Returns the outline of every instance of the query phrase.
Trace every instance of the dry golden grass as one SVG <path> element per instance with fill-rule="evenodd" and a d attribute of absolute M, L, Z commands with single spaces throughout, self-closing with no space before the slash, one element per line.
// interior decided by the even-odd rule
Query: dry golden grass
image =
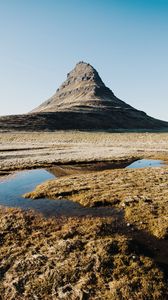
<path fill-rule="evenodd" d="M 67 176 L 42 184 L 33 192 L 26 196 L 31 197 L 46 197 L 63 199 L 67 198 L 80 203 L 85 206 L 109 206 L 109 210 L 116 207 L 120 212 L 112 217 L 96 218 L 64 218 L 49 220 L 31 213 L 25 213 L 15 209 L 0 209 L 0 300 L 42 299 L 47 300 L 135 300 L 168 300 L 168 277 L 168 202 L 168 167 L 163 168 L 136 170 L 112 170 Z M 168 161 L 168 134 L 164 133 L 160 134 L 148 133 L 139 134 L 129 133 L 122 134 L 73 132 L 58 132 L 54 133 L 20 133 L 0 134 L 0 175 L 19 169 L 43 167 L 64 163 L 98 161 L 118 161 L 146 157 L 163 159 Z M 69 168 L 69 173 L 73 170 Z"/>
<path fill-rule="evenodd" d="M 109 170 L 87 174 L 81 174 L 62 177 L 57 179 L 48 181 L 36 187 L 34 191 L 25 195 L 25 197 L 36 198 L 40 198 L 47 197 L 51 199 L 69 199 L 78 202 L 82 205 L 91 207 L 94 206 L 106 205 L 119 208 L 123 210 L 125 215 L 125 219 L 130 223 L 135 225 L 139 228 L 149 230 L 147 231 L 160 238 L 166 238 L 168 234 L 168 167 L 164 167 L 162 168 L 130 169 Z"/>
<path fill-rule="evenodd" d="M 117 300 L 124 299 L 139 300 L 153 299 L 158 300 L 167 298 L 168 293 L 164 269 L 153 257 L 153 244 L 148 247 L 138 242 L 129 229 L 123 231 L 122 227 L 116 225 L 115 220 L 111 218 L 105 218 L 59 219 L 47 220 L 29 213 L 24 213 L 15 209 L 0 209 L 0 216 L 1 220 L 0 227 L 0 259 L 1 263 L 0 270 L 0 299 L 4 300 L 39 299 L 53 300 L 54 299 L 60 300 L 97 299 Z"/>

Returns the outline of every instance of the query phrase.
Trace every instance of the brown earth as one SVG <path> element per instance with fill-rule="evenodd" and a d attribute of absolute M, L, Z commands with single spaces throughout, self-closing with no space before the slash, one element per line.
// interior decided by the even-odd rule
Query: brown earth
<path fill-rule="evenodd" d="M 154 158 L 167 160 L 168 148 L 168 133 L 103 133 L 97 132 L 93 133 L 85 132 L 73 132 L 59 131 L 61 132 L 49 133 L 0 133 L 0 171 L 7 172 L 24 169 L 48 167 L 55 165 L 88 163 L 99 162 L 109 162 L 120 163 L 141 158 Z"/>

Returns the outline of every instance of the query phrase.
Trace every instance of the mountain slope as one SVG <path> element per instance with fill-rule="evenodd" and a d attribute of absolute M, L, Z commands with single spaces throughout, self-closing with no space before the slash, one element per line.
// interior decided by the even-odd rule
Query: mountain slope
<path fill-rule="evenodd" d="M 89 64 L 83 62 L 79 62 L 71 72 L 67 74 L 67 79 L 60 87 L 52 97 L 43 103 L 37 108 L 32 111 L 35 112 L 44 112 L 67 111 L 73 111 L 88 112 L 92 111 L 97 112 L 103 110 L 110 110 L 108 109 L 113 108 L 133 109 L 132 107 L 117 98 L 110 89 L 106 87 L 96 70 Z"/>
<path fill-rule="evenodd" d="M 51 130 L 68 129 L 91 130 L 99 129 L 104 130 L 128 129 L 132 130 L 141 129 L 159 130 L 164 129 L 168 129 L 168 123 L 150 117 L 145 113 L 134 108 L 123 101 L 117 98 L 109 88 L 105 86 L 98 73 L 91 65 L 84 62 L 79 62 L 71 72 L 67 74 L 67 78 L 53 96 L 38 107 L 28 114 L 12 116 L 0 117 L 0 130 Z"/>

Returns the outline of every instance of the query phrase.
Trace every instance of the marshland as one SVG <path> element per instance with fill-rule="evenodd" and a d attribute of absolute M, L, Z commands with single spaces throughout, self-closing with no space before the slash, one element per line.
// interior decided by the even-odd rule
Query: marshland
<path fill-rule="evenodd" d="M 1 199 L 0 250 L 0 289 L 1 299 L 134 299 L 167 299 L 168 262 L 167 258 L 168 241 L 168 197 L 168 133 L 141 133 L 65 132 L 51 133 L 0 133 L 0 193 Z M 131 164 L 143 160 L 147 161 L 148 165 L 141 166 L 134 168 Z M 28 183 L 25 179 L 34 169 L 35 173 Z M 10 185 L 10 196 L 7 200 L 7 193 L 3 188 L 9 191 L 9 185 L 13 182 L 13 193 Z M 15 196 L 19 197 L 14 206 L 12 200 Z M 41 177 L 41 170 L 46 173 Z M 24 205 L 20 204 L 23 200 Z"/>

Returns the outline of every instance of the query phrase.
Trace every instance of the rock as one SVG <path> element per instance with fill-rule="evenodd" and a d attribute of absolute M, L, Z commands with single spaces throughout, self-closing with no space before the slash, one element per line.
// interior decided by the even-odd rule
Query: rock
<path fill-rule="evenodd" d="M 134 129 L 168 129 L 168 123 L 150 117 L 143 112 L 136 109 L 116 97 L 112 91 L 104 84 L 97 71 L 89 64 L 82 61 L 76 64 L 75 68 L 67 74 L 67 78 L 63 84 L 59 87 L 54 95 L 31 112 L 27 114 L 23 115 L 0 117 L 0 130 L 34 131 L 75 129 L 82 130 L 95 130 L 99 129 L 103 130 Z"/>

